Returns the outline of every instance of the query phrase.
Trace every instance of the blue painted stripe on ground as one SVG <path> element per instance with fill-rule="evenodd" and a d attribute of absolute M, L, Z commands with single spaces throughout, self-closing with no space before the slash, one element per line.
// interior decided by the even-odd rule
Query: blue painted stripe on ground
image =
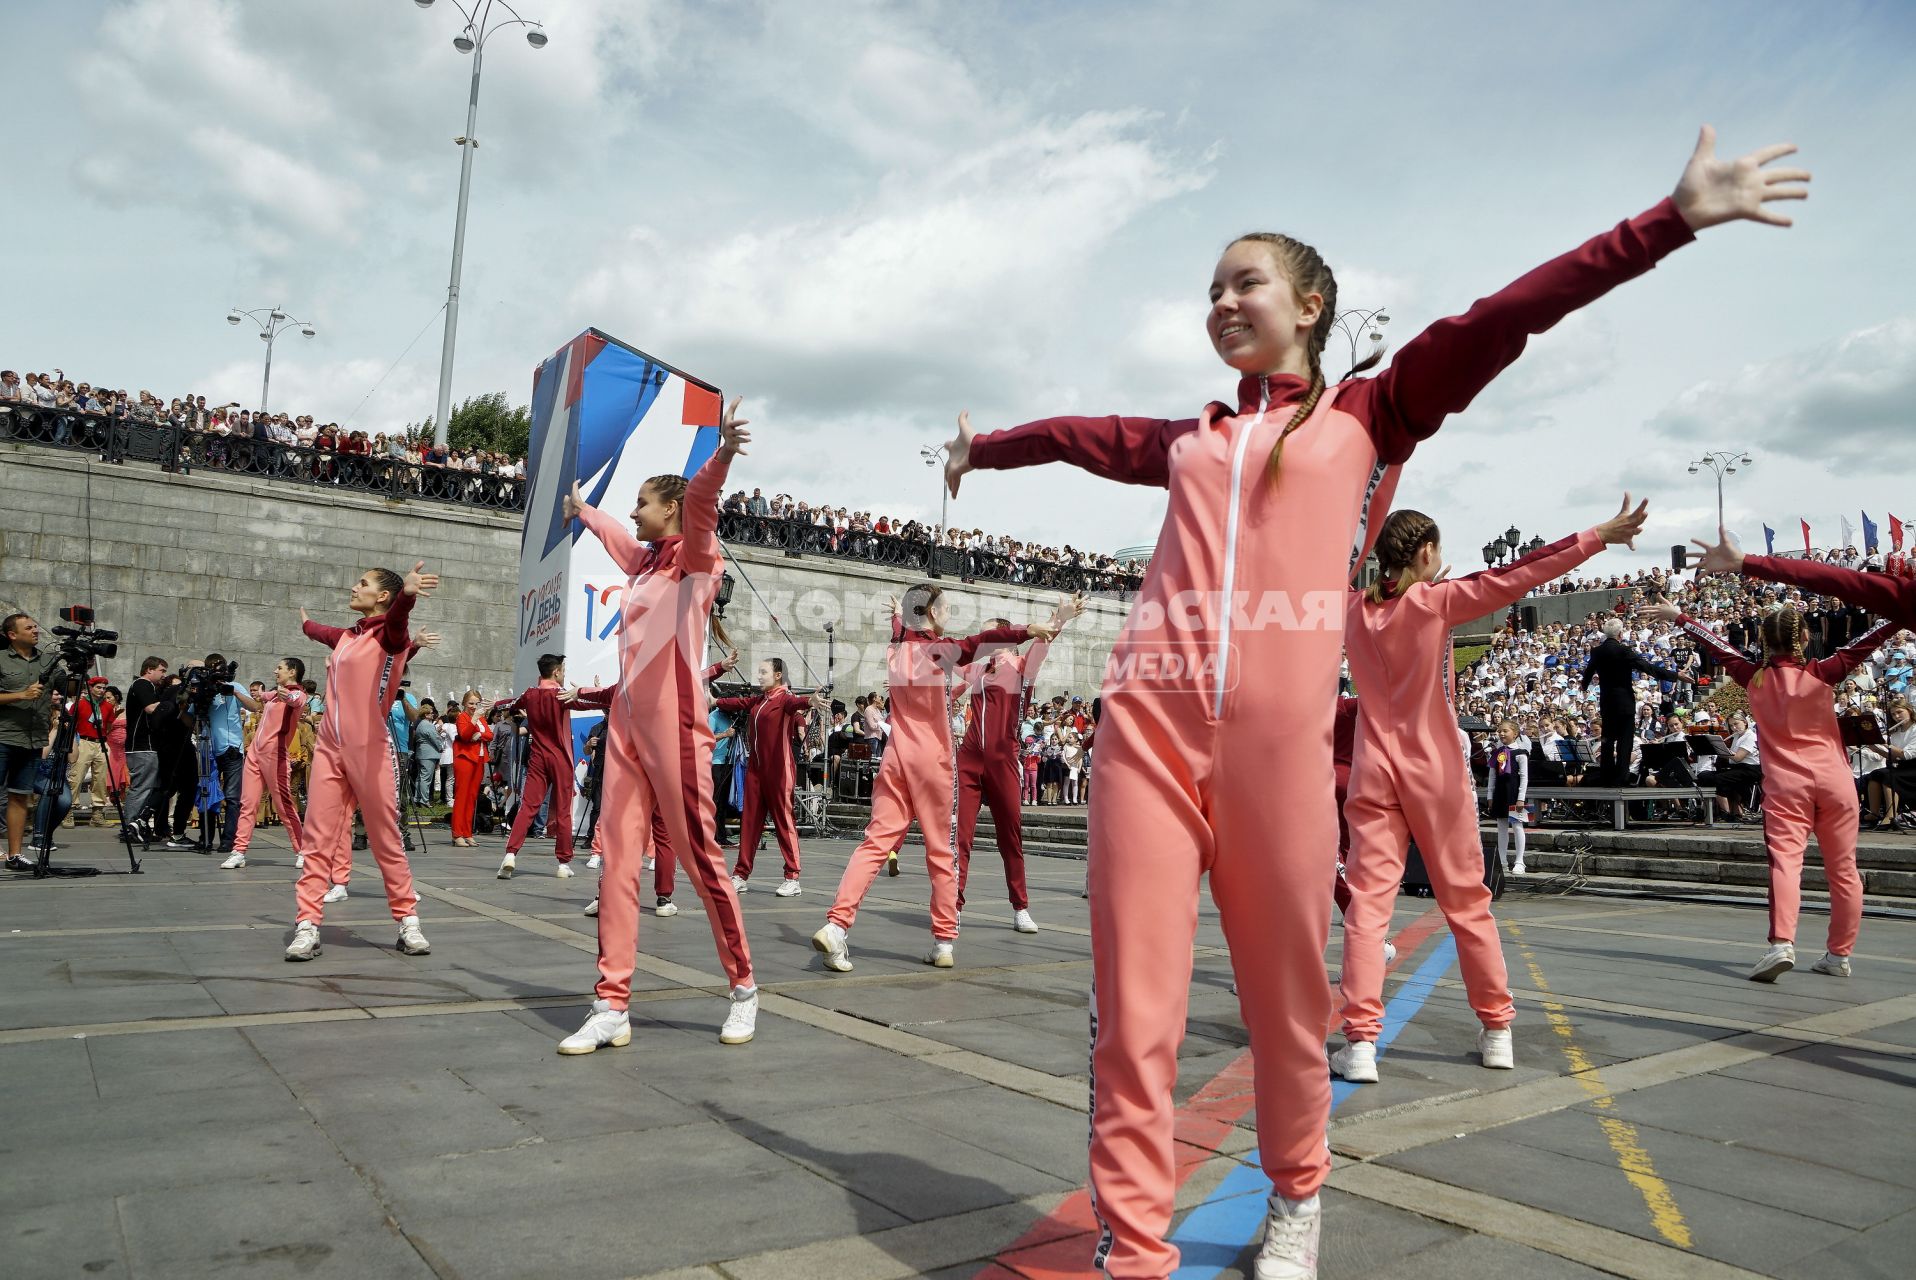
<path fill-rule="evenodd" d="M 1262 1233 L 1272 1184 L 1255 1163 L 1240 1162 L 1208 1197 L 1188 1214 L 1170 1239 L 1182 1252 L 1182 1263 L 1174 1275 L 1175 1280 L 1214 1280 L 1227 1268 L 1234 1266 L 1244 1251 Z M 1377 1050 L 1382 1057 L 1401 1029 L 1414 1017 L 1456 961 L 1456 942 L 1447 932 L 1432 953 L 1402 985 L 1387 1004 Z M 1333 1112 L 1361 1086 L 1334 1078 L 1331 1107 Z"/>

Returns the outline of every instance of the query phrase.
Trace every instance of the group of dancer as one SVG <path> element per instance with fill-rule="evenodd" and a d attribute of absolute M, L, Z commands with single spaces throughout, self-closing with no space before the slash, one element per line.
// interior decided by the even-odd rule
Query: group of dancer
<path fill-rule="evenodd" d="M 1226 247 L 1210 284 L 1209 339 L 1239 379 L 1235 397 L 1187 420 L 1063 417 L 978 435 L 962 413 L 945 465 L 951 493 L 968 473 L 1067 461 L 1108 479 L 1168 489 L 1168 507 L 1147 578 L 1114 648 L 1103 692 L 1087 864 L 1093 965 L 1090 1181 L 1099 1232 L 1094 1263 L 1111 1277 L 1168 1277 L 1180 1261 L 1168 1237 L 1177 1185 L 1173 1102 L 1203 878 L 1222 917 L 1254 1059 L 1259 1163 L 1274 1185 L 1255 1273 L 1262 1280 L 1315 1277 L 1331 1086 L 1323 1036 L 1332 1012 L 1325 962 L 1340 831 L 1334 752 L 1340 658 L 1347 648 L 1359 698 L 1349 776 L 1343 1075 L 1374 1078 L 1386 930 L 1408 839 L 1416 835 L 1441 906 L 1455 930 L 1485 1067 L 1510 1067 L 1512 1003 L 1483 876 L 1480 836 L 1447 682 L 1448 627 L 1496 608 L 1644 527 L 1643 504 L 1502 569 L 1446 582 L 1437 525 L 1416 511 L 1385 512 L 1412 452 L 1521 354 L 1527 342 L 1716 225 L 1740 219 L 1787 226 L 1769 202 L 1803 197 L 1806 171 L 1772 167 L 1789 145 L 1721 161 L 1706 127 L 1672 196 L 1419 334 L 1376 376 L 1327 381 L 1322 358 L 1336 314 L 1336 279 L 1313 248 L 1286 235 L 1248 234 Z M 750 437 L 731 402 L 715 453 L 692 477 L 656 476 L 641 487 L 631 527 L 571 496 L 566 504 L 626 573 L 617 683 L 601 693 L 606 712 L 597 998 L 583 1026 L 558 1047 L 568 1055 L 627 1043 L 643 855 L 677 859 L 702 900 L 731 995 L 720 1039 L 735 1045 L 753 1038 L 759 999 L 739 898 L 752 870 L 748 845 L 729 874 L 717 842 L 703 655 L 723 561 L 716 533 L 719 492 Z M 851 969 L 849 936 L 865 894 L 915 818 L 924 834 L 931 888 L 929 965 L 953 966 L 964 875 L 954 849 L 965 776 L 994 811 L 1002 849 L 1017 788 L 994 751 L 1007 711 L 995 700 L 1082 606 L 1066 600 L 1046 623 L 948 637 L 949 600 L 936 584 L 917 584 L 895 608 L 891 635 L 892 737 L 874 786 L 872 818 L 812 944 L 835 973 Z M 405 660 L 407 613 L 437 580 L 419 565 L 405 577 L 375 569 L 354 585 L 355 628 L 306 628 L 333 651 L 312 785 L 293 959 L 318 953 L 322 868 L 353 802 L 361 807 L 406 952 L 424 952 L 379 736 Z M 1843 797 L 1829 779 L 1834 716 L 1814 695 L 1838 670 L 1794 658 L 1781 622 L 1764 665 L 1745 668 L 1764 745 L 1779 865 L 1814 827 L 1840 862 Z M 1740 557 L 1720 541 L 1702 567 L 1796 582 L 1916 626 L 1916 590 L 1823 565 Z M 970 682 L 980 746 L 954 745 L 950 693 Z M 790 738 L 792 704 L 767 692 L 751 709 L 775 742 Z M 1861 895 L 1834 902 L 1830 956 L 1847 957 Z M 1361 595 L 1348 586 L 1374 542 L 1383 578 Z M 1779 900 L 1770 929 L 1779 949 L 1793 940 L 1795 904 Z M 1018 857 L 1007 848 L 1007 879 L 1022 924 L 1029 921 Z M 761 783 L 774 822 L 790 784 L 783 772 Z M 797 845 L 780 831 L 787 883 L 797 885 Z"/>

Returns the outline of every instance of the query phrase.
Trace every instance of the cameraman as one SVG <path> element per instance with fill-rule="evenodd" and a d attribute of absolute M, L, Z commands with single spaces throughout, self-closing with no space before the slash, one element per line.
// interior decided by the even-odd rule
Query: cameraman
<path fill-rule="evenodd" d="M 0 651 L 0 785 L 6 790 L 7 846 L 6 869 L 27 872 L 34 868 L 20 856 L 28 824 L 37 768 L 47 749 L 51 727 L 53 674 L 60 665 L 57 651 L 38 649 L 40 632 L 36 620 L 23 613 L 13 613 L 0 622 L 6 644 Z"/>
<path fill-rule="evenodd" d="M 146 824 L 146 810 L 155 795 L 160 775 L 160 763 L 154 731 L 158 724 L 173 717 L 175 710 L 173 702 L 162 693 L 168 670 L 168 662 L 156 656 L 149 656 L 143 662 L 139 678 L 129 686 L 125 707 L 126 728 L 125 755 L 129 779 L 122 822 L 132 824 L 134 837 L 148 843 L 149 828 Z"/>
<path fill-rule="evenodd" d="M 240 708 L 257 711 L 261 704 L 232 682 L 235 671 L 219 653 L 210 653 L 205 660 L 205 668 L 217 693 L 211 699 L 201 731 L 211 733 L 211 754 L 217 770 L 223 798 L 221 822 L 217 847 L 221 854 L 232 854 L 240 813 L 246 751 Z M 202 815 L 202 824 L 211 822 L 209 813 Z"/>

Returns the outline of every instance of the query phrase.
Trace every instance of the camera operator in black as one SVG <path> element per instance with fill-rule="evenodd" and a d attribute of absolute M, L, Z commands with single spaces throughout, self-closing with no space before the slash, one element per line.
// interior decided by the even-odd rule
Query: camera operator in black
<path fill-rule="evenodd" d="M 47 751 L 52 720 L 54 684 L 61 664 L 57 649 L 40 649 L 38 622 L 22 612 L 7 615 L 3 623 L 5 647 L 0 649 L 0 785 L 6 790 L 7 846 L 6 869 L 30 872 L 34 867 L 20 856 L 30 819 L 37 767 Z"/>
<path fill-rule="evenodd" d="M 152 806 L 154 837 L 163 840 L 166 848 L 176 850 L 192 849 L 193 843 L 187 836 L 198 785 L 198 770 L 194 755 L 193 724 L 187 712 L 184 673 L 168 675 L 159 693 L 171 709 L 171 713 L 153 721 L 153 737 L 159 760 L 159 780 Z M 189 672 L 199 665 L 195 660 L 184 669 Z"/>
<path fill-rule="evenodd" d="M 144 843 L 151 843 L 151 828 L 146 821 L 146 812 L 157 792 L 160 778 L 160 759 L 154 734 L 155 727 L 175 715 L 175 704 L 161 693 L 167 679 L 168 663 L 156 656 L 149 656 L 142 663 L 140 677 L 129 686 L 125 705 L 126 735 L 124 752 L 129 775 L 122 821 L 133 826 L 133 834 Z"/>

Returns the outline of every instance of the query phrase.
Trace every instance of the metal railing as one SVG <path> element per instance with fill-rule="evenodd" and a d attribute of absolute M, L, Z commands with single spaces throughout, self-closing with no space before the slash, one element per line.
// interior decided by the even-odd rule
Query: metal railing
<path fill-rule="evenodd" d="M 500 511 L 523 511 L 526 487 L 521 479 L 421 465 L 409 460 L 283 444 L 266 439 L 219 434 L 133 418 L 7 402 L 0 404 L 0 439 L 93 454 L 108 462 L 148 461 L 168 472 L 229 474 L 372 494 L 396 500 L 422 500 Z M 1142 585 L 1142 570 L 1108 569 L 947 546 L 933 542 L 929 530 L 919 537 L 838 530 L 804 520 L 721 512 L 719 535 L 733 544 L 850 560 L 932 576 L 1130 600 Z"/>
<path fill-rule="evenodd" d="M 846 559 L 938 577 L 955 577 L 967 582 L 1003 583 L 1041 590 L 1074 591 L 1127 600 L 1141 587 L 1142 573 L 1125 570 L 1107 570 L 1076 564 L 1010 557 L 998 553 L 952 547 L 935 543 L 931 539 L 858 531 L 842 531 L 803 520 L 724 511 L 720 514 L 719 535 L 730 544 L 782 550 L 789 555 L 817 555 Z"/>
<path fill-rule="evenodd" d="M 0 439 L 29 442 L 49 447 L 91 453 L 108 462 L 147 461 L 174 473 L 212 472 L 367 493 L 392 499 L 430 501 L 500 511 L 522 511 L 525 498 L 523 481 L 486 472 L 477 473 L 419 464 L 408 459 L 283 444 L 267 439 L 198 431 L 167 423 L 16 403 L 0 404 Z"/>

